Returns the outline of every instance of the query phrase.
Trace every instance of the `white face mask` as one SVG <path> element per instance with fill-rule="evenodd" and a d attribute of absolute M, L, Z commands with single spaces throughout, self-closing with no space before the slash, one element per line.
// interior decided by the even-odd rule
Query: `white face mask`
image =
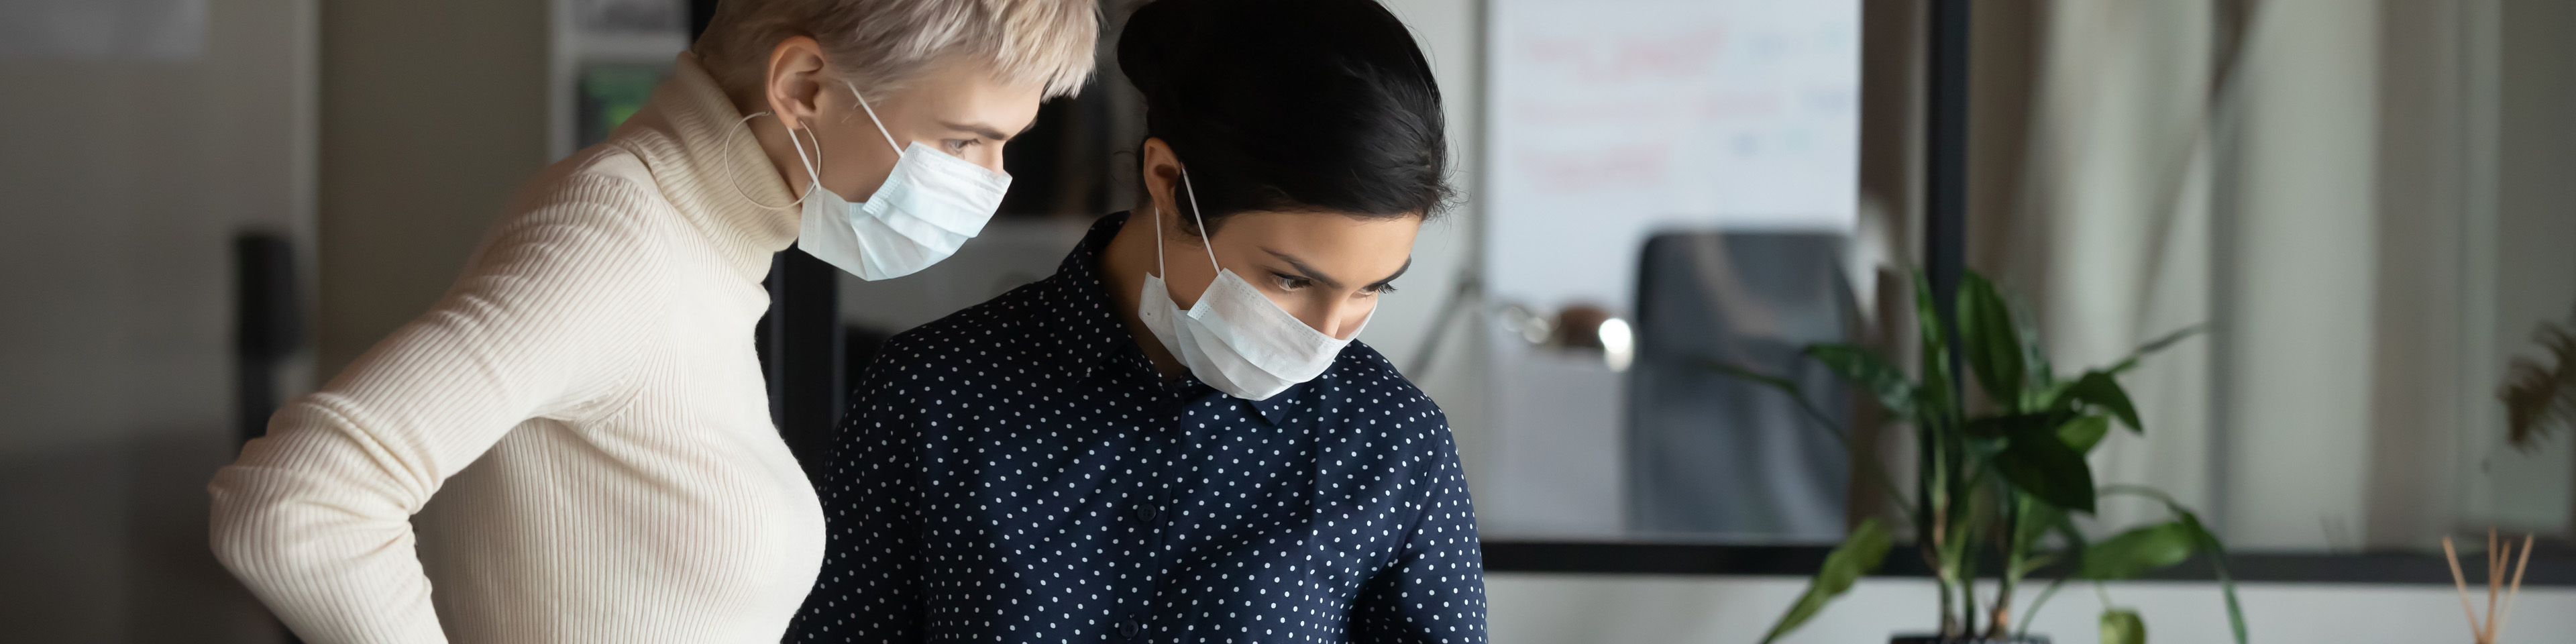
<path fill-rule="evenodd" d="M 796 148 L 812 179 L 803 200 L 798 246 L 806 252 L 865 280 L 884 280 L 914 273 L 952 255 L 966 240 L 977 235 L 998 208 L 1012 178 L 916 142 L 907 147 L 899 147 L 861 96 L 858 102 L 900 157 L 884 183 L 863 203 L 852 204 L 819 184 L 821 148 L 818 136 L 815 158 L 807 159 L 799 141 Z"/>
<path fill-rule="evenodd" d="M 1218 275 L 1190 309 L 1183 311 L 1176 306 L 1160 274 L 1146 276 L 1138 314 L 1151 333 L 1203 382 L 1232 396 L 1259 402 L 1295 385 L 1315 378 L 1328 368 L 1350 340 L 1334 338 L 1303 323 L 1231 271 L 1217 265 Z M 1203 217 L 1199 217 L 1193 189 L 1189 198 L 1213 267 L 1216 263 Z M 1159 273 L 1163 270 L 1159 207 L 1154 218 Z M 1185 169 L 1181 173 L 1185 188 L 1189 183 Z"/>

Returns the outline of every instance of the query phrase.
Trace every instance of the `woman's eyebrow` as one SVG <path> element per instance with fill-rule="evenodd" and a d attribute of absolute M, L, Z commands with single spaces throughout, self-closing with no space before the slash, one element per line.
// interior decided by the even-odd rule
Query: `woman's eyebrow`
<path fill-rule="evenodd" d="M 1373 282 L 1368 286 L 1372 289 L 1382 288 L 1403 275 L 1408 272 L 1413 260 L 1409 255 L 1404 265 L 1400 266 L 1398 270 L 1384 278 Z"/>
<path fill-rule="evenodd" d="M 1312 280 L 1328 288 L 1335 289 L 1343 288 L 1341 282 L 1329 275 L 1315 269 L 1301 261 L 1297 256 L 1266 248 L 1262 248 L 1265 252 L 1286 263 L 1304 277 Z"/>
<path fill-rule="evenodd" d="M 1305 278 L 1311 279 L 1328 288 L 1339 289 L 1343 287 L 1342 283 L 1328 275 L 1309 266 L 1293 255 L 1263 247 L 1263 251 L 1286 263 Z M 1370 284 L 1371 288 L 1382 287 L 1400 277 L 1408 271 L 1414 259 L 1408 256 L 1406 263 L 1393 273 Z"/>
<path fill-rule="evenodd" d="M 941 121 L 941 125 L 953 131 L 968 132 L 989 139 L 997 141 L 1007 141 L 1017 134 L 1004 134 L 1000 129 L 985 123 L 956 123 Z M 1027 128 L 1023 128 L 1021 133 L 1033 128 L 1036 124 L 1034 118 Z"/>

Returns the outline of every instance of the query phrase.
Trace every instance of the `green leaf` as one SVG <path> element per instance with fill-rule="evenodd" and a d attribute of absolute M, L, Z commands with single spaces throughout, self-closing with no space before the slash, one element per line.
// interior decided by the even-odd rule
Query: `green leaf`
<path fill-rule="evenodd" d="M 2224 548 L 2215 534 L 2205 528 L 2196 515 L 2177 506 L 2169 508 L 2178 516 L 2176 522 L 2183 525 L 2193 542 L 2194 548 L 2201 552 L 2216 555 L 2224 554 Z"/>
<path fill-rule="evenodd" d="M 2109 372 L 2092 371 L 2086 373 L 2065 391 L 2062 400 L 2099 407 L 2111 412 L 2134 432 L 2142 432 L 2143 428 L 2134 405 L 2124 389 Z"/>
<path fill-rule="evenodd" d="M 2177 505 L 2170 506 L 2193 536 L 2196 549 L 2201 553 L 2210 557 L 2224 597 L 2235 642 L 2245 644 L 2248 640 L 2248 631 L 2243 610 L 2227 564 L 2224 546 L 2213 533 L 2205 528 L 2195 515 Z"/>
<path fill-rule="evenodd" d="M 1942 332 L 1943 324 L 1934 302 L 1934 296 L 1928 283 L 1928 278 L 1924 272 L 1917 270 L 1912 273 L 1918 330 L 1925 347 L 1929 348 L 1946 346 L 1946 338 Z"/>
<path fill-rule="evenodd" d="M 1956 419 L 1955 396 L 1951 380 L 1948 339 L 1926 277 L 1920 270 L 1913 274 L 1916 305 L 1916 316 L 1920 338 L 1921 381 L 1917 403 L 1917 423 L 1926 427 L 1939 427 Z"/>
<path fill-rule="evenodd" d="M 1864 520 L 1829 554 L 1805 593 L 1769 632 L 1762 641 L 1767 644 L 1780 638 L 1802 625 L 1834 598 L 1847 591 L 1862 576 L 1879 568 L 1892 545 L 1892 534 L 1874 518 Z"/>
<path fill-rule="evenodd" d="M 2057 552 L 2042 552 L 2027 558 L 2011 572 L 2011 577 L 2024 577 L 2059 561 L 2063 555 Z"/>
<path fill-rule="evenodd" d="M 2017 408 L 2026 379 L 2026 363 L 2017 325 L 2005 300 L 1990 281 L 1970 271 L 1963 277 L 1958 305 L 1960 333 L 1968 364 L 1989 397 L 2001 405 Z"/>
<path fill-rule="evenodd" d="M 1962 426 L 1962 431 L 1967 437 L 1977 439 L 1998 439 L 2009 435 L 2015 427 L 2033 421 L 2034 417 L 2030 415 L 2015 414 L 2017 415 L 1981 417 L 1971 420 Z"/>
<path fill-rule="evenodd" d="M 2031 385 L 2045 389 L 2057 384 L 2053 367 L 2035 320 L 2026 302 L 2019 298 L 2011 298 L 2008 302 L 2016 324 L 2028 373 L 2027 380 Z"/>
<path fill-rule="evenodd" d="M 2076 381 L 2060 380 L 2043 386 L 2040 390 L 2032 395 L 2036 402 L 2033 408 L 2047 410 L 2056 410 L 2071 407 L 2073 401 L 2064 394 L 2074 385 Z"/>
<path fill-rule="evenodd" d="M 2143 344 L 2129 355 L 2105 371 L 2114 375 L 2125 372 L 2138 366 L 2144 357 L 2162 351 L 2183 340 L 2203 332 L 2206 328 L 2206 324 L 2197 324 L 2174 332 Z"/>
<path fill-rule="evenodd" d="M 2138 613 L 2129 610 L 2109 609 L 2103 612 L 2100 618 L 2101 640 L 2102 644 L 2145 644 L 2147 640 L 2146 626 Z"/>
<path fill-rule="evenodd" d="M 1918 389 L 1902 372 L 1875 354 L 1856 346 L 1844 344 L 1816 344 L 1807 347 L 1803 353 L 1824 365 L 1841 378 L 1871 393 L 1891 413 L 1909 419 L 1913 416 Z"/>
<path fill-rule="evenodd" d="M 2177 518 L 2175 522 L 2184 526 L 2198 552 L 2211 557 L 2212 566 L 2221 587 L 2228 611 L 2232 633 L 2237 644 L 2248 644 L 2248 632 L 2244 612 L 2228 567 L 2224 545 L 2191 511 L 2169 495 L 2153 488 L 2133 485 L 2112 485 L 2104 488 L 2104 494 L 2132 495 L 2150 498 L 2164 504 Z"/>
<path fill-rule="evenodd" d="M 2079 564 L 2085 552 L 2090 551 L 2090 542 L 2075 523 L 2071 515 L 2060 513 L 2056 516 L 2052 530 L 2060 535 L 2066 546 L 2063 550 Z M 2061 578 L 2072 578 L 2078 572 L 2071 567 Z"/>
<path fill-rule="evenodd" d="M 1821 429 L 1831 435 L 1847 450 L 1853 449 L 1848 434 L 1804 395 L 1802 388 L 1794 381 L 1714 360 L 1705 360 L 1701 362 L 1704 368 L 1771 388 L 1786 396 Z M 1910 520 L 1917 514 L 1916 510 L 1903 507 L 1905 496 L 1895 486 L 1881 464 L 1874 459 L 1864 459 L 1862 477 L 1881 488 Z"/>
<path fill-rule="evenodd" d="M 1972 420 L 1963 426 L 1963 433 L 1971 439 L 1988 440 L 2005 438 L 2019 432 L 2032 432 L 2039 428 L 2054 426 L 2059 439 L 2078 454 L 2088 453 L 2107 433 L 2110 421 L 2106 416 L 2086 416 L 2069 419 L 2066 413 L 2031 413 L 1983 417 Z"/>
<path fill-rule="evenodd" d="M 2058 428 L 2057 433 L 2060 439 L 2079 454 L 2087 453 L 2107 435 L 2110 425 L 2110 418 L 2102 416 L 2085 416 L 2069 421 Z"/>
<path fill-rule="evenodd" d="M 2011 544 L 2013 552 L 2032 552 L 2041 540 L 2064 516 L 2064 510 L 2050 504 L 2029 502 L 2030 497 L 2024 496 L 2019 504 L 2020 516 L 2016 519 Z M 2013 577 L 2023 576 L 2054 561 L 2056 557 L 2046 554 L 2024 560 L 2021 569 L 2010 572 Z"/>
<path fill-rule="evenodd" d="M 1709 369 L 1730 376 L 1750 381 L 1776 390 L 1789 395 L 1803 399 L 1802 387 L 1793 381 L 1732 364 L 1715 361 L 1705 361 L 1704 366 Z"/>
<path fill-rule="evenodd" d="M 2095 491 L 2091 474 L 2083 455 L 2061 438 L 2054 428 L 2043 423 L 2018 422 L 2007 430 L 2007 443 L 2003 450 L 1992 457 L 1993 469 L 2016 488 L 2056 507 L 2090 513 L 2095 509 Z"/>
<path fill-rule="evenodd" d="M 2102 580 L 2128 579 L 2155 570 L 2178 564 L 2190 558 L 2199 543 L 2196 529 L 2179 520 L 2134 529 L 2092 545 L 2086 552 L 2081 563 L 2081 575 L 2089 579 Z"/>
<path fill-rule="evenodd" d="M 2061 512 L 2056 515 L 2053 529 L 2065 541 L 2066 547 L 2059 552 L 2080 562 L 2089 548 L 2088 541 L 2074 523 L 2072 517 Z M 2031 621 L 2054 594 L 2077 571 L 2067 570 L 2058 575 L 2043 592 L 2024 610 L 2021 625 L 2015 632 L 2027 634 Z"/>
<path fill-rule="evenodd" d="M 2026 504 L 2020 507 L 2021 515 L 2016 519 L 2014 537 L 2012 541 L 2013 549 L 2019 551 L 2030 551 L 2056 521 L 2056 516 L 2064 511 L 2049 504 Z"/>

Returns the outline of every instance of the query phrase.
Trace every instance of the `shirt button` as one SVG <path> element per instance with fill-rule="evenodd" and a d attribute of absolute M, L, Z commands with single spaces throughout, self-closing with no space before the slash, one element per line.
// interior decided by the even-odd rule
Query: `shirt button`
<path fill-rule="evenodd" d="M 1137 622 L 1132 620 L 1121 620 L 1116 626 L 1122 637 L 1133 638 L 1137 636 L 1142 629 L 1141 625 Z"/>
<path fill-rule="evenodd" d="M 1135 515 L 1140 521 L 1149 522 L 1155 521 L 1159 515 L 1159 508 L 1151 505 L 1139 505 L 1136 509 Z"/>

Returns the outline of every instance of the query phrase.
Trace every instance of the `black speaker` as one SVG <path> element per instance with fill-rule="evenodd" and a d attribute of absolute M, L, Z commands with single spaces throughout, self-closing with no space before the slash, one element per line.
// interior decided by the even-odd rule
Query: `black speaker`
<path fill-rule="evenodd" d="M 282 235 L 256 231 L 239 233 L 234 240 L 235 345 L 237 433 L 243 442 L 260 436 L 279 403 L 278 366 L 301 346 L 304 332 L 292 244 Z"/>

